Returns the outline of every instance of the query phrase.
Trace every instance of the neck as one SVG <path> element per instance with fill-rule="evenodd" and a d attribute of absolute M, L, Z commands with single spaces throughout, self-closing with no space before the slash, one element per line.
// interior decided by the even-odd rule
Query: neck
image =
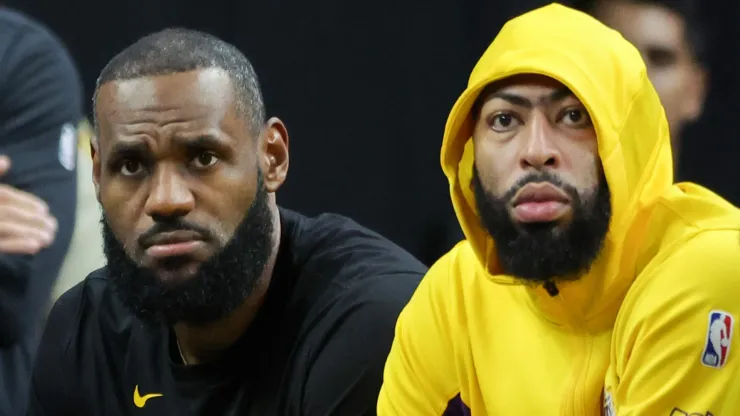
<path fill-rule="evenodd" d="M 253 292 L 240 306 L 225 317 L 215 322 L 202 326 L 192 326 L 185 323 L 178 323 L 174 325 L 174 330 L 181 356 L 187 365 L 200 364 L 215 360 L 224 351 L 234 344 L 249 327 L 252 323 L 262 305 L 268 290 L 279 249 L 281 230 L 279 214 L 274 206 L 273 215 L 274 228 L 273 239 L 273 250 L 264 270 Z"/>

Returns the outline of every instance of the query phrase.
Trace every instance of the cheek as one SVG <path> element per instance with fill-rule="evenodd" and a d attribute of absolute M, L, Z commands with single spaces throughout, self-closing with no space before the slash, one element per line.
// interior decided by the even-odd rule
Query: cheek
<path fill-rule="evenodd" d="M 487 192 L 491 193 L 495 196 L 499 197 L 506 193 L 515 183 L 517 179 L 518 166 L 517 161 L 517 151 L 513 140 L 508 141 L 507 144 L 501 144 L 484 138 L 474 142 L 474 154 L 475 164 L 481 183 Z"/>
<path fill-rule="evenodd" d="M 579 189 L 591 191 L 598 187 L 602 169 L 602 164 L 598 152 L 597 142 L 594 137 L 593 141 L 586 141 L 570 148 L 565 152 L 571 156 L 567 162 L 568 166 L 564 171 L 559 173 L 564 180 Z"/>
<path fill-rule="evenodd" d="M 486 192 L 498 197 L 502 195 L 506 192 L 507 188 L 505 184 L 505 179 L 500 171 L 493 166 L 494 164 L 476 160 L 475 164 L 479 180 L 483 188 Z"/>
<path fill-rule="evenodd" d="M 583 182 L 584 188 L 588 189 L 592 192 L 599 188 L 602 169 L 602 165 L 597 153 L 588 157 L 584 159 L 587 162 L 580 168 L 584 173 Z"/>
<path fill-rule="evenodd" d="M 212 230 L 218 234 L 225 241 L 230 239 L 239 224 L 243 221 L 249 210 L 254 200 L 256 193 L 256 188 L 251 184 L 245 184 L 242 175 L 241 179 L 237 177 L 232 180 L 222 180 L 200 193 L 200 211 L 215 220 L 211 226 Z"/>
<path fill-rule="evenodd" d="M 667 110 L 676 105 L 682 94 L 682 85 L 680 71 L 673 69 L 656 69 L 649 74 L 650 80 L 654 87 L 661 101 L 661 103 Z"/>
<path fill-rule="evenodd" d="M 110 222 L 120 220 L 122 214 L 126 212 L 126 211 L 122 205 L 122 200 L 116 192 L 103 184 L 101 184 L 99 190 L 99 199 L 101 208 Z"/>
<path fill-rule="evenodd" d="M 106 217 L 111 228 L 120 241 L 130 244 L 132 239 L 136 238 L 136 233 L 140 227 L 138 215 L 143 211 L 143 203 L 139 193 L 116 184 L 112 184 L 101 181 L 99 197 L 101 207 Z"/>
<path fill-rule="evenodd" d="M 222 242 L 226 242 L 232 238 L 237 228 L 245 218 L 248 213 L 249 206 L 251 201 L 246 201 L 242 202 L 242 198 L 238 198 L 234 197 L 234 199 L 224 202 L 218 211 L 214 212 L 213 217 L 217 218 L 210 227 L 214 232 L 218 233 L 219 237 Z"/>

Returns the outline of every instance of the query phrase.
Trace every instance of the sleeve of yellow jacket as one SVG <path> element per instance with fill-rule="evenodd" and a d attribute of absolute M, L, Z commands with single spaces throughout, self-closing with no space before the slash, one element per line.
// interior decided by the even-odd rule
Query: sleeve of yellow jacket
<path fill-rule="evenodd" d="M 395 337 L 384 370 L 384 381 L 380 393 L 377 408 L 377 416 L 438 416 L 443 414 L 450 399 L 457 394 L 457 387 L 451 339 L 456 335 L 452 330 L 450 311 L 447 305 L 451 297 L 449 268 L 455 249 L 444 256 L 429 270 L 397 321 Z"/>
<path fill-rule="evenodd" d="M 736 230 L 703 232 L 689 240 L 672 255 L 652 268 L 648 266 L 645 275 L 638 278 L 624 304 L 616 325 L 613 344 L 615 380 L 607 380 L 607 388 L 611 391 L 617 416 L 680 415 L 740 415 L 740 334 L 732 334 L 740 314 L 740 236 Z M 723 365 L 707 366 L 701 361 L 711 343 L 727 348 L 718 355 L 727 357 Z M 710 332 L 710 319 L 722 317 L 720 331 L 715 326 Z"/>

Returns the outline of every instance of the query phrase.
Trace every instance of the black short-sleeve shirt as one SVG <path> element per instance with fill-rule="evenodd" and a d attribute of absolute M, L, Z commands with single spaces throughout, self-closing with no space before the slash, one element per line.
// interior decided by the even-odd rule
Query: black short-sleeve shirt
<path fill-rule="evenodd" d="M 239 340 L 215 362 L 185 367 L 179 363 L 173 333 L 169 328 L 145 325 L 124 308 L 109 284 L 105 268 L 94 272 L 58 300 L 50 316 L 35 365 L 29 415 L 142 415 L 235 415 L 286 416 L 373 415 L 382 380 L 383 366 L 391 345 L 397 316 L 410 298 L 426 269 L 420 262 L 391 242 L 344 217 L 330 214 L 309 218 L 281 208 L 281 244 L 266 299 L 251 326 Z"/>

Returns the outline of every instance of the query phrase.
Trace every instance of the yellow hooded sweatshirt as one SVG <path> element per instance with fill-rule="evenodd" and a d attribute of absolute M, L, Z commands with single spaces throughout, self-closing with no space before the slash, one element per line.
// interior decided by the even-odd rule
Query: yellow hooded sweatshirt
<path fill-rule="evenodd" d="M 672 416 L 687 415 L 740 416 L 740 344 L 732 332 L 740 313 L 740 210 L 708 190 L 690 183 L 674 184 L 668 128 L 662 107 L 638 51 L 618 34 L 587 15 L 554 3 L 508 21 L 474 68 L 468 86 L 451 110 L 445 131 L 440 163 L 449 180 L 452 201 L 466 238 L 433 266 L 400 316 L 377 407 L 379 416 L 486 415 L 542 416 L 547 415 Z M 604 248 L 588 274 L 576 282 L 560 283 L 554 297 L 541 286 L 528 285 L 500 272 L 491 236 L 481 227 L 471 186 L 473 159 L 471 107 L 483 88 L 495 81 L 523 73 L 546 75 L 569 87 L 589 111 L 596 131 L 599 153 L 612 197 L 612 217 Z"/>

